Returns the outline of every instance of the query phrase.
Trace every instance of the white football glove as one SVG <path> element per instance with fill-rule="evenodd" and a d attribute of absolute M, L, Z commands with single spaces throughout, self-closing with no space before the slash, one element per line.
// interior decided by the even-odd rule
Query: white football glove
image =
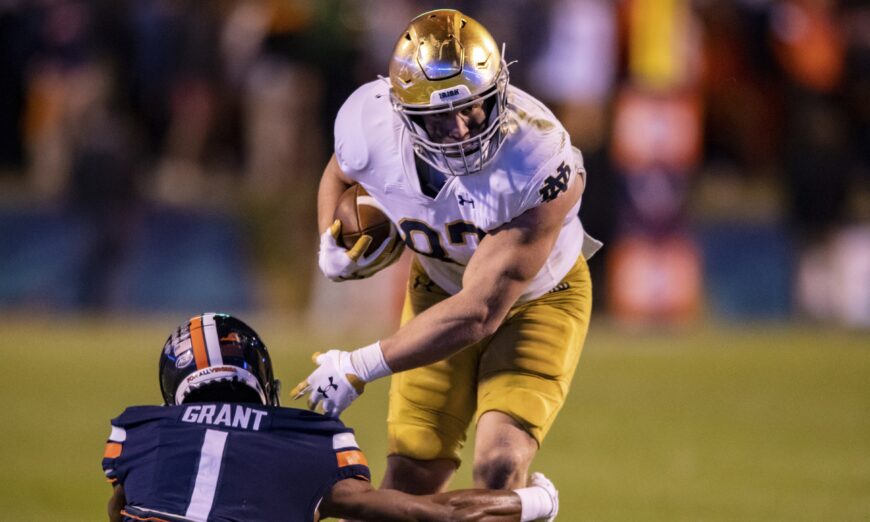
<path fill-rule="evenodd" d="M 372 242 L 372 237 L 366 234 L 362 235 L 350 249 L 346 249 L 336 244 L 341 232 L 341 220 L 335 220 L 332 225 L 320 236 L 319 266 L 323 274 L 332 281 L 340 281 L 366 278 L 385 268 L 397 260 L 403 251 L 404 243 L 396 231 L 388 238 L 373 252 L 367 256 L 363 255 Z"/>
<path fill-rule="evenodd" d="M 545 476 L 541 473 L 536 472 L 532 474 L 527 487 L 513 490 L 521 497 L 522 512 L 521 515 L 521 522 L 525 522 L 542 521 L 551 522 L 555 520 L 559 508 L 558 493 L 553 483 Z"/>
<path fill-rule="evenodd" d="M 309 409 L 314 410 L 321 404 L 325 415 L 336 417 L 352 403 L 363 391 L 365 383 L 359 376 L 351 363 L 350 352 L 335 350 L 331 350 L 325 353 L 314 353 L 313 358 L 318 367 L 306 379 L 297 385 L 291 393 L 297 399 L 310 392 L 308 403 Z"/>
<path fill-rule="evenodd" d="M 542 473 L 536 472 L 531 475 L 529 483 L 531 487 L 539 487 L 544 489 L 549 496 L 552 502 L 552 509 L 548 515 L 543 519 L 547 522 L 551 522 L 554 521 L 559 509 L 559 503 L 558 492 L 553 483 Z"/>

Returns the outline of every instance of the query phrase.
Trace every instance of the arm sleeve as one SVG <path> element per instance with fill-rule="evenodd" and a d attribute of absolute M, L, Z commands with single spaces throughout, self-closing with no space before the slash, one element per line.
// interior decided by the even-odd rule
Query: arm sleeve
<path fill-rule="evenodd" d="M 126 437 L 126 430 L 113 424 L 110 434 L 107 440 L 102 462 L 103 470 L 107 481 L 113 485 L 123 482 L 123 478 L 121 458 Z"/>
<path fill-rule="evenodd" d="M 366 457 L 357 444 L 354 437 L 353 432 L 336 433 L 333 437 L 333 450 L 335 454 L 337 466 L 337 475 L 336 480 L 341 480 L 349 478 L 361 478 L 368 481 L 372 480 Z"/>
<path fill-rule="evenodd" d="M 518 208 L 514 211 L 514 215 L 519 215 L 530 209 L 554 199 L 567 190 L 577 177 L 585 180 L 585 170 L 582 156 L 579 150 L 570 146 L 565 146 L 560 149 L 558 153 L 554 155 L 539 168 L 528 181 Z"/>
<path fill-rule="evenodd" d="M 373 96 L 371 84 L 365 84 L 357 89 L 344 103 L 340 109 L 335 119 L 334 130 L 335 144 L 334 142 L 335 155 L 342 172 L 355 181 L 359 181 L 359 177 L 369 164 L 369 146 L 365 130 L 363 126 L 366 101 L 368 97 Z"/>

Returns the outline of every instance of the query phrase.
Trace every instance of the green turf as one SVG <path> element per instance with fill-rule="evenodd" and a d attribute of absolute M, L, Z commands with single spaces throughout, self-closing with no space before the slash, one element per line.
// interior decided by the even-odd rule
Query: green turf
<path fill-rule="evenodd" d="M 533 467 L 548 474 L 561 490 L 561 520 L 688 520 L 867 520 L 870 516 L 870 335 L 780 326 L 738 332 L 732 327 L 710 327 L 679 333 L 629 333 L 599 320 L 592 329 L 571 395 Z M 129 404 L 158 402 L 156 363 L 160 346 L 179 318 L 101 321 L 72 318 L 57 320 L 5 319 L 0 344 L 6 362 L 0 387 L 6 407 L 0 427 L 0 519 L 22 521 L 103 519 L 109 488 L 101 477 L 100 462 L 110 419 Z M 311 350 L 330 347 L 324 339 L 297 334 L 276 320 L 250 318 L 270 346 L 278 373 L 288 389 L 312 367 L 307 359 Z M 343 419 L 356 428 L 376 478 L 383 473 L 386 383 L 374 383 Z M 470 465 L 463 465 L 454 485 L 469 486 Z M 351 346 L 371 339 L 347 339 Z"/>

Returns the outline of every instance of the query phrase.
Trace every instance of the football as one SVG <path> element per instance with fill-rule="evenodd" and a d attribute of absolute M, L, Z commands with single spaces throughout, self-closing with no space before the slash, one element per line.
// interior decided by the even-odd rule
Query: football
<path fill-rule="evenodd" d="M 340 196 L 334 215 L 334 219 L 339 219 L 342 225 L 341 233 L 337 240 L 338 244 L 347 249 L 351 249 L 361 235 L 365 234 L 372 237 L 372 241 L 363 255 L 369 255 L 375 251 L 389 238 L 397 232 L 393 224 L 375 201 L 360 184 L 355 184 L 350 187 Z"/>

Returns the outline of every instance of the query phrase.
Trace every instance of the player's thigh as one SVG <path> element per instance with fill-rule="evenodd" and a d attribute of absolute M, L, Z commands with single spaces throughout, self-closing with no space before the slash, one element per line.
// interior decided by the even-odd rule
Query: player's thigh
<path fill-rule="evenodd" d="M 474 415 L 476 391 L 476 361 L 471 351 L 464 351 L 451 358 L 428 366 L 393 375 L 389 395 L 388 432 L 389 453 L 408 457 L 419 460 L 446 458 L 459 462 L 459 452 L 465 441 L 467 428 Z"/>
<path fill-rule="evenodd" d="M 558 288 L 560 289 L 516 308 L 489 341 L 481 356 L 478 381 L 478 415 L 491 411 L 500 411 L 512 417 L 530 433 L 539 443 L 543 441 L 566 397 L 577 366 L 588 329 L 591 310 L 591 286 L 587 264 L 581 259 Z"/>
<path fill-rule="evenodd" d="M 419 460 L 450 459 L 458 464 L 460 450 L 465 441 L 467 428 L 473 418 L 476 401 L 477 352 L 471 349 L 462 351 L 450 358 L 427 366 L 392 375 L 389 399 L 388 428 L 388 441 L 389 453 Z M 412 270 L 402 320 L 403 324 L 430 306 L 449 296 L 431 282 L 415 262 Z"/>
<path fill-rule="evenodd" d="M 415 495 L 432 494 L 446 490 L 447 486 L 457 467 L 457 463 L 451 459 L 418 460 L 400 455 L 389 455 L 387 459 L 387 468 L 380 489 L 394 489 Z"/>

